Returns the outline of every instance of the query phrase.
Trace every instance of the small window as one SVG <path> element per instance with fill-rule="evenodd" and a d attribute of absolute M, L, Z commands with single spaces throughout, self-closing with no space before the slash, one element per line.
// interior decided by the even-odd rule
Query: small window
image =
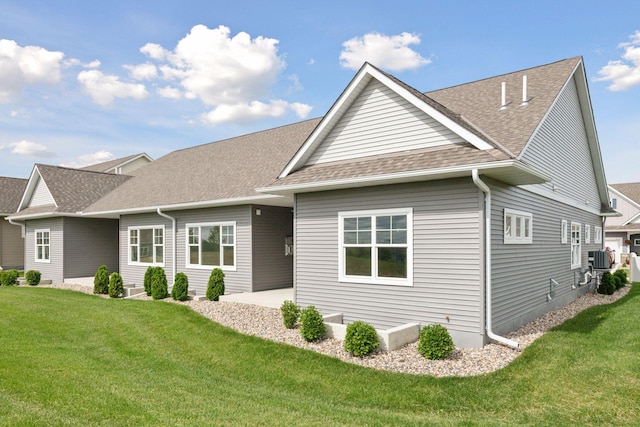
<path fill-rule="evenodd" d="M 589 244 L 591 239 L 590 230 L 590 225 L 586 224 L 585 225 L 584 242 L 587 244 Z"/>
<path fill-rule="evenodd" d="M 594 243 L 599 244 L 597 243 L 602 243 L 602 228 L 598 226 L 594 227 Z"/>
<path fill-rule="evenodd" d="M 563 244 L 567 244 L 567 240 L 568 228 L 567 220 L 562 220 L 561 225 L 561 243 Z"/>
<path fill-rule="evenodd" d="M 213 223 L 187 224 L 187 267 L 192 268 L 205 268 L 210 269 L 214 267 L 220 267 L 224 269 L 235 269 L 235 223 L 231 222 L 229 223 Z"/>
<path fill-rule="evenodd" d="M 634 239 L 634 246 L 640 246 L 640 239 Z"/>
<path fill-rule="evenodd" d="M 616 198 L 612 198 L 611 203 L 611 207 L 614 209 L 618 208 L 617 207 L 617 200 Z"/>
<path fill-rule="evenodd" d="M 43 230 L 35 230 L 35 262 L 50 262 L 50 230 L 46 229 L 47 230 L 41 229 Z"/>
<path fill-rule="evenodd" d="M 163 265 L 164 257 L 164 227 L 152 227 L 129 227 L 129 264 Z"/>
<path fill-rule="evenodd" d="M 508 209 L 504 209 L 504 244 L 532 244 L 532 214 L 530 213 Z"/>
<path fill-rule="evenodd" d="M 572 222 L 571 225 L 571 268 L 573 269 L 581 267 L 581 224 Z"/>

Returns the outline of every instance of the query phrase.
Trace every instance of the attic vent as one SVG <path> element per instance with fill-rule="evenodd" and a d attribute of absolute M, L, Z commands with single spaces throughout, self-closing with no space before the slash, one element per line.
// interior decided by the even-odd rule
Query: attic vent
<path fill-rule="evenodd" d="M 502 82 L 501 85 L 501 94 L 502 92 L 501 99 L 501 105 L 500 110 L 504 110 L 507 109 L 506 98 L 506 82 Z"/>
<path fill-rule="evenodd" d="M 525 106 L 529 105 L 528 101 L 527 90 L 527 77 L 525 74 L 523 77 L 522 97 L 522 104 L 521 102 L 520 106 Z"/>

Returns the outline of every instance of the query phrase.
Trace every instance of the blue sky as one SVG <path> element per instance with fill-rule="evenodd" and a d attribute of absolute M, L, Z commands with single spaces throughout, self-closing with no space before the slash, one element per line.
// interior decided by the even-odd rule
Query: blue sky
<path fill-rule="evenodd" d="M 618 1 L 398 1 L 325 1 L 319 2 L 265 1 L 107 1 L 0 1 L 0 176 L 28 177 L 35 162 L 76 167 L 144 151 L 155 159 L 171 151 L 324 115 L 365 60 L 389 72 L 419 90 L 428 91 L 583 55 L 608 183 L 640 181 L 640 1 Z"/>

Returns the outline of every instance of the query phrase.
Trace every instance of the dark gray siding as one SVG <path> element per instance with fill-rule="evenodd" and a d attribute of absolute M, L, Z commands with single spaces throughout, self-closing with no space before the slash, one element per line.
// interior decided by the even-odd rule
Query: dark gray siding
<path fill-rule="evenodd" d="M 20 226 L 13 225 L 8 222 L 4 218 L 0 217 L 0 265 L 4 268 L 18 268 L 22 269 L 24 265 L 24 240 L 22 237 L 22 232 Z"/>
<path fill-rule="evenodd" d="M 252 206 L 252 249 L 253 271 L 253 291 L 259 291 L 293 286 L 293 255 L 285 256 L 285 237 L 293 237 L 293 217 L 292 208 L 287 208 L 263 206 Z M 261 215 L 255 215 L 256 208 L 261 210 Z"/>
<path fill-rule="evenodd" d="M 457 344 L 468 346 L 481 346 L 484 340 L 482 303 L 483 291 L 480 278 L 483 270 L 481 262 L 481 226 L 482 220 L 481 193 L 470 179 L 451 180 L 315 193 L 298 194 L 296 198 L 295 237 L 296 241 L 295 266 L 296 287 L 295 294 L 297 303 L 303 306 L 314 305 L 324 314 L 343 312 L 345 324 L 359 319 L 369 322 L 379 328 L 388 328 L 411 322 L 426 324 L 438 323 L 447 326 Z M 385 209 L 392 208 L 413 208 L 414 286 L 399 286 L 372 284 L 346 283 L 338 281 L 338 213 L 342 211 Z"/>
<path fill-rule="evenodd" d="M 107 265 L 109 272 L 118 271 L 119 266 L 118 259 L 118 220 L 108 219 L 64 218 L 64 278 L 88 277 L 93 276 L 100 265 Z"/>
<path fill-rule="evenodd" d="M 64 246 L 63 239 L 63 218 L 53 218 L 51 219 L 32 220 L 26 221 L 25 240 L 25 271 L 32 270 L 37 270 L 41 272 L 43 280 L 52 280 L 54 284 L 63 283 L 64 276 L 63 265 L 63 250 Z M 50 229 L 50 262 L 35 262 L 35 229 Z"/>
<path fill-rule="evenodd" d="M 599 216 L 552 200 L 529 192 L 521 188 L 505 186 L 492 181 L 492 239 L 493 317 L 494 332 L 501 334 L 510 332 L 553 309 L 572 301 L 585 292 L 587 287 L 572 289 L 575 280 L 574 272 L 571 268 L 571 251 L 570 236 L 571 222 L 580 222 L 583 242 L 581 246 L 582 254 L 582 267 L 586 268 L 588 264 L 588 251 L 597 250 L 601 247 L 602 243 L 594 243 L 594 230 L 596 226 L 602 226 Z M 503 214 L 505 208 L 533 213 L 533 243 L 520 245 L 504 244 L 504 219 Z M 546 296 L 550 289 L 550 278 L 558 282 L 554 300 L 547 302 Z M 561 243 L 561 222 L 564 218 L 568 224 L 567 244 Z M 591 244 L 584 243 L 584 224 L 589 224 L 591 229 Z"/>

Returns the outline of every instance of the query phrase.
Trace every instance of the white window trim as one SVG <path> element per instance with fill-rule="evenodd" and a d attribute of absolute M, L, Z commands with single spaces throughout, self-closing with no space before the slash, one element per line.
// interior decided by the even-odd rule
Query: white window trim
<path fill-rule="evenodd" d="M 573 230 L 575 226 L 579 232 L 578 241 L 578 258 L 577 263 L 574 263 L 573 256 L 571 256 L 571 268 L 573 269 L 580 268 L 582 265 L 581 259 L 582 245 L 581 238 L 582 240 L 581 229 L 581 224 L 576 222 L 571 222 L 571 247 L 570 245 L 571 251 L 571 255 L 573 255 L 574 242 L 573 241 Z"/>
<path fill-rule="evenodd" d="M 594 229 L 594 243 L 598 244 L 602 243 L 602 228 L 598 226 L 595 226 Z"/>
<path fill-rule="evenodd" d="M 591 243 L 591 231 L 590 226 L 589 224 L 585 224 L 584 234 L 585 232 L 584 239 L 584 243 L 587 244 Z"/>
<path fill-rule="evenodd" d="M 34 255 L 34 261 L 38 263 L 51 263 L 51 233 L 50 229 L 34 229 L 34 244 L 35 242 L 34 250 L 35 248 Z M 45 246 L 49 248 L 48 255 L 50 256 L 46 259 L 42 259 L 38 258 L 38 233 L 47 233 L 48 237 L 49 243 L 45 245 L 43 243 L 41 246 L 45 247 Z"/>
<path fill-rule="evenodd" d="M 222 221 L 220 222 L 211 222 L 189 223 L 185 225 L 185 268 L 204 270 L 211 270 L 218 267 L 224 271 L 237 271 L 237 226 L 235 221 Z M 203 226 L 207 227 L 214 226 L 218 226 L 222 228 L 224 226 L 233 226 L 233 233 L 234 263 L 232 266 L 226 265 L 213 266 L 209 265 L 191 264 L 190 261 L 189 228 L 194 227 L 203 227 Z M 220 264 L 222 264 L 223 251 L 221 249 L 221 255 Z M 232 245 L 224 245 L 228 247 Z"/>
<path fill-rule="evenodd" d="M 562 220 L 561 225 L 561 243 L 563 244 L 567 244 L 568 226 L 567 220 Z"/>
<path fill-rule="evenodd" d="M 635 246 L 640 246 L 640 239 L 634 239 L 633 244 Z"/>
<path fill-rule="evenodd" d="M 129 226 L 127 230 L 127 261 L 128 265 L 141 266 L 156 266 L 163 267 L 165 266 L 166 252 L 166 240 L 165 225 L 153 225 L 151 226 Z M 138 230 L 138 259 L 140 259 L 140 235 L 139 231 L 145 229 L 150 229 L 154 230 L 158 229 L 162 229 L 163 235 L 163 260 L 161 263 L 155 262 L 151 263 L 139 262 L 131 261 L 131 244 L 130 240 L 131 236 L 131 230 Z M 155 231 L 152 234 L 152 244 L 155 250 Z"/>
<path fill-rule="evenodd" d="M 338 233 L 339 273 L 338 282 L 383 285 L 406 286 L 413 286 L 413 208 L 404 208 L 402 209 L 392 209 L 372 210 L 352 211 L 338 212 L 338 218 L 339 226 Z M 407 278 L 381 278 L 374 276 L 377 269 L 377 257 L 372 254 L 372 276 L 349 276 L 345 274 L 344 246 L 343 242 L 344 236 L 344 218 L 371 216 L 388 216 L 391 215 L 407 215 Z M 375 226 L 372 220 L 372 249 L 376 247 L 375 240 Z"/>
<path fill-rule="evenodd" d="M 506 208 L 504 209 L 503 228 L 504 244 L 533 244 L 533 215 L 528 212 L 520 211 Z M 529 219 L 528 237 L 524 235 L 520 237 L 516 236 L 507 236 L 505 230 L 506 221 L 508 216 L 510 216 L 512 220 L 510 225 L 512 230 L 516 230 L 516 221 L 522 221 L 521 225 L 524 233 L 525 220 Z"/>

